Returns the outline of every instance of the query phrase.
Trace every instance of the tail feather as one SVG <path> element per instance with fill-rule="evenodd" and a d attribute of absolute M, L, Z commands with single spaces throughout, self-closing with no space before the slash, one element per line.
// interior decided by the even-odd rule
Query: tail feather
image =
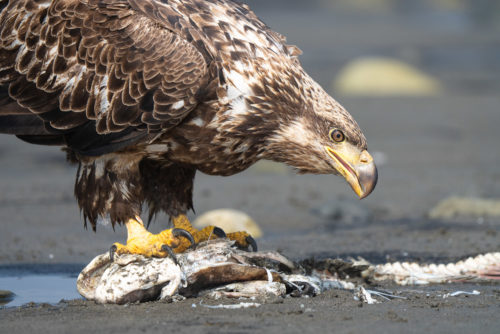
<path fill-rule="evenodd" d="M 27 115 L 3 115 L 0 111 L 0 133 L 18 135 L 44 135 L 49 134 L 45 128 L 44 123 L 40 118 L 33 114 Z"/>
<path fill-rule="evenodd" d="M 60 134 L 51 133 L 47 128 L 46 123 L 42 118 L 33 113 L 28 109 L 21 106 L 9 96 L 7 86 L 0 86 L 0 133 L 16 135 L 19 138 L 30 143 L 46 145 L 64 145 L 64 137 Z M 2 4 L 1 0 L 0 1 L 0 8 Z"/>
<path fill-rule="evenodd" d="M 60 146 L 65 145 L 65 139 L 63 135 L 16 135 L 16 137 L 28 143 L 42 145 Z"/>

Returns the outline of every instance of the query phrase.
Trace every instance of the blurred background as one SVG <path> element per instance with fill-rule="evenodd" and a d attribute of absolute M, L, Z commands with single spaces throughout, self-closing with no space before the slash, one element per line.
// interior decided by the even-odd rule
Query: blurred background
<path fill-rule="evenodd" d="M 235 208 L 248 213 L 262 229 L 261 249 L 279 249 L 291 257 L 351 255 L 394 257 L 431 254 L 435 257 L 455 257 L 500 249 L 500 14 L 500 2 L 495 0 L 271 0 L 246 0 L 251 8 L 273 29 L 288 37 L 289 44 L 296 44 L 303 52 L 300 60 L 307 72 L 348 109 L 363 129 L 379 169 L 379 184 L 372 195 L 360 202 L 341 177 L 329 176 L 296 175 L 287 166 L 262 161 L 243 173 L 228 178 L 198 175 L 195 185 L 195 206 L 197 215 L 216 208 Z M 83 228 L 83 222 L 73 196 L 73 187 L 76 167 L 67 164 L 63 153 L 57 148 L 28 145 L 12 137 L 1 135 L 0 145 L 0 263 L 86 263 L 94 256 L 105 251 L 116 241 L 125 242 L 126 228 L 118 227 L 114 233 L 110 226 L 98 226 L 97 234 Z M 158 231 L 167 227 L 169 219 L 160 215 L 150 229 Z"/>

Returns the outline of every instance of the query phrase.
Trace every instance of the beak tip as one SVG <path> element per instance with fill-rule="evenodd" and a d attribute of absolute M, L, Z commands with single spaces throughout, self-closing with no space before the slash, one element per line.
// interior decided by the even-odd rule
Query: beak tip
<path fill-rule="evenodd" d="M 364 193 L 362 193 L 357 196 L 359 196 L 359 200 L 361 200 L 368 196 L 370 194 Z"/>
<path fill-rule="evenodd" d="M 372 193 L 378 181 L 378 171 L 376 166 L 374 162 L 361 166 L 357 169 L 359 174 L 358 179 L 359 184 L 362 190 L 359 195 L 358 193 L 360 199 L 363 199 Z"/>

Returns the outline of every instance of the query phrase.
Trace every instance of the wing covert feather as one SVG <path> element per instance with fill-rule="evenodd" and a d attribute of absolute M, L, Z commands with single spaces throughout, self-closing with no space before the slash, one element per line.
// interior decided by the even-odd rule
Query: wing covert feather
<path fill-rule="evenodd" d="M 209 74 L 206 56 L 202 55 L 196 46 L 176 32 L 134 8 L 129 1 L 85 0 L 19 0 L 10 2 L 0 15 L 0 86 L 7 86 L 11 98 L 49 123 L 52 129 L 66 131 L 94 120 L 97 134 L 119 132 L 131 127 L 154 132 L 176 126 L 198 103 L 198 93 L 208 82 Z"/>

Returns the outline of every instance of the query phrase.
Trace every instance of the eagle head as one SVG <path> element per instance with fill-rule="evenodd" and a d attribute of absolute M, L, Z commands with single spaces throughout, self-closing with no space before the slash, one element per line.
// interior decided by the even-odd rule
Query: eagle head
<path fill-rule="evenodd" d="M 302 74 L 302 80 L 296 82 L 294 94 L 289 88 L 286 94 L 281 95 L 279 105 L 275 105 L 275 115 L 279 115 L 279 125 L 268 139 L 266 147 L 267 158 L 276 161 L 283 162 L 295 168 L 299 173 L 334 174 L 343 176 L 355 192 L 361 199 L 367 196 L 372 192 L 376 185 L 378 177 L 377 169 L 373 159 L 367 149 L 367 141 L 357 123 L 347 111 L 306 74 Z"/>

